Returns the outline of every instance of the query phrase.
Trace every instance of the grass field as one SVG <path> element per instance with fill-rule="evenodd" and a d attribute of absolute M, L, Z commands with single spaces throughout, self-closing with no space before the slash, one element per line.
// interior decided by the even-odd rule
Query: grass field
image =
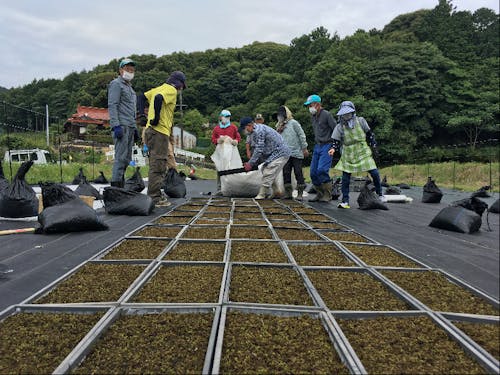
<path fill-rule="evenodd" d="M 432 163 L 420 165 L 397 165 L 381 169 L 380 173 L 381 177 L 386 176 L 389 184 L 394 185 L 400 183 L 405 183 L 416 186 L 423 186 L 426 182 L 428 176 L 432 176 L 438 187 L 469 191 L 474 191 L 485 185 L 492 185 L 493 191 L 499 192 L 500 178 L 499 162 L 489 164 L 473 163 L 458 163 L 448 162 L 446 163 Z M 108 162 L 96 165 L 72 163 L 62 165 L 62 182 L 69 184 L 78 173 L 80 166 L 89 181 L 99 176 L 99 171 L 103 171 L 107 179 L 111 179 L 112 164 Z M 36 184 L 41 181 L 61 182 L 61 170 L 59 164 L 51 164 L 49 165 L 34 165 L 26 176 L 27 183 Z M 196 177 L 204 179 L 215 179 L 217 174 L 214 170 L 203 168 L 196 168 Z M 11 181 L 11 173 L 9 164 L 2 163 L 5 177 Z M 188 175 L 191 167 L 179 164 L 178 169 Z M 332 168 L 329 173 L 332 178 L 341 176 L 341 172 Z M 148 177 L 148 165 L 140 168 L 141 176 Z M 304 174 L 308 183 L 310 183 L 309 172 L 309 167 L 304 167 Z M 126 178 L 130 177 L 134 172 L 134 168 L 129 167 L 126 172 Z M 12 163 L 12 174 L 16 174 L 19 164 Z M 358 174 L 357 177 L 362 177 L 367 174 Z"/>

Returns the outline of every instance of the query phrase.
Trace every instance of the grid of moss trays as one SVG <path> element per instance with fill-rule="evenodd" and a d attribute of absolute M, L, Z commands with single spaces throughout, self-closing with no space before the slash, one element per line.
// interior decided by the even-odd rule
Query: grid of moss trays
<path fill-rule="evenodd" d="M 364 262 L 369 265 L 376 266 L 385 266 L 411 268 L 420 268 L 421 266 L 415 262 L 405 257 L 388 247 L 384 246 L 374 246 L 368 245 L 348 244 L 347 243 L 343 245 L 352 252 Z"/>
<path fill-rule="evenodd" d="M 354 266 L 354 263 L 350 260 L 333 244 L 296 245 L 292 244 L 288 244 L 288 247 L 297 263 L 303 266 L 330 266 L 345 267 Z"/>
<path fill-rule="evenodd" d="M 500 360 L 500 327 L 499 323 L 469 322 L 454 322 L 452 323 L 465 333 L 477 343 L 498 360 Z"/>
<path fill-rule="evenodd" d="M 149 280 L 138 294 L 134 298 L 134 302 L 155 303 L 217 303 L 222 280 L 223 267 L 219 266 L 201 265 L 170 265 L 168 266 L 162 266 L 156 274 Z"/>
<path fill-rule="evenodd" d="M 299 229 L 293 228 L 274 228 L 279 238 L 283 240 L 303 240 L 308 241 L 308 240 L 312 241 L 323 240 L 319 235 L 314 232 L 310 230 Z"/>
<path fill-rule="evenodd" d="M 177 234 L 184 228 L 181 226 L 147 226 L 142 229 L 132 234 L 133 236 L 154 237 L 160 237 L 173 238 L 177 236 Z"/>
<path fill-rule="evenodd" d="M 295 317 L 288 317 L 229 312 L 226 319 L 220 369 L 220 373 L 245 374 L 251 373 L 266 374 L 349 374 L 348 370 L 342 363 L 326 331 L 319 320 L 306 315 Z"/>
<path fill-rule="evenodd" d="M 79 374 L 124 374 L 128 373 L 153 374 L 190 374 L 202 372 L 212 324 L 213 315 L 206 313 L 175 314 L 171 313 L 159 313 L 161 314 L 126 315 L 119 318 L 105 333 L 93 350 L 73 372 Z"/>
<path fill-rule="evenodd" d="M 155 259 L 170 242 L 167 240 L 158 240 L 146 239 L 144 240 L 126 240 L 122 242 L 105 255 L 103 259 Z"/>
<path fill-rule="evenodd" d="M 102 317 L 102 313 L 88 314 L 48 313 L 19 313 L 5 319 L 0 325 L 0 374 L 51 374 L 59 364 L 98 321 Z"/>
<path fill-rule="evenodd" d="M 341 241 L 358 242 L 371 242 L 364 237 L 356 233 L 352 232 L 345 231 L 345 232 L 340 231 L 338 232 L 322 232 L 322 234 L 333 240 Z"/>
<path fill-rule="evenodd" d="M 481 374 L 487 372 L 462 350 L 458 343 L 454 341 L 428 317 L 421 317 L 381 317 L 370 319 L 337 320 L 342 330 L 360 359 L 369 374 Z"/>
<path fill-rule="evenodd" d="M 184 232 L 182 238 L 213 239 L 226 239 L 226 226 L 213 226 L 195 227 L 191 226 Z"/>
<path fill-rule="evenodd" d="M 229 299 L 234 302 L 294 305 L 314 305 L 304 285 L 302 279 L 293 269 L 272 267 L 244 266 L 236 266 L 232 266 Z"/>
<path fill-rule="evenodd" d="M 446 277 L 439 273 L 432 271 L 416 271 L 414 272 L 394 271 L 385 270 L 380 272 L 430 308 L 436 311 L 440 311 L 475 314 L 490 315 L 498 315 L 500 312 L 487 302 L 466 289 L 459 286 L 449 281 Z"/>
<path fill-rule="evenodd" d="M 275 228 L 278 227 L 284 227 L 293 228 L 306 229 L 306 228 L 302 223 L 298 221 L 286 220 L 276 220 L 270 219 L 271 222 Z"/>
<path fill-rule="evenodd" d="M 165 258 L 166 260 L 187 261 L 210 261 L 221 262 L 223 261 L 226 243 L 224 242 L 200 242 L 180 242 L 171 250 L 166 254 Z"/>
<path fill-rule="evenodd" d="M 272 239 L 272 234 L 267 227 L 260 227 L 240 226 L 242 227 L 231 226 L 230 231 L 230 238 L 242 238 L 265 239 Z"/>
<path fill-rule="evenodd" d="M 193 218 L 192 216 L 184 216 L 186 217 L 180 216 L 174 216 L 176 217 L 170 216 L 163 216 L 154 221 L 155 224 L 177 224 L 184 225 L 189 223 Z"/>
<path fill-rule="evenodd" d="M 245 262 L 268 263 L 288 263 L 288 259 L 279 244 L 275 242 L 242 242 L 232 241 L 231 246 L 231 262 Z"/>
<path fill-rule="evenodd" d="M 118 300 L 146 267 L 141 265 L 117 264 L 105 264 L 87 263 L 75 273 L 60 283 L 51 291 L 46 295 L 37 300 L 35 303 L 72 303 L 95 302 L 109 302 Z"/>
<path fill-rule="evenodd" d="M 320 222 L 309 221 L 308 224 L 312 227 L 318 229 L 328 229 L 341 230 L 345 230 L 348 229 L 344 226 L 334 222 L 318 221 Z"/>
<path fill-rule="evenodd" d="M 408 310 L 409 306 L 390 291 L 387 288 L 384 284 L 371 276 L 363 272 L 342 271 L 332 270 L 321 270 L 317 271 L 307 271 L 307 275 L 329 309 L 334 310 L 384 311 L 391 311 Z"/>

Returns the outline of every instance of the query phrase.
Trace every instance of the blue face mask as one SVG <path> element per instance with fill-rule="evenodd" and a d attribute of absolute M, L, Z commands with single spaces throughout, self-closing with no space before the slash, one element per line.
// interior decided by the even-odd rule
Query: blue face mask
<path fill-rule="evenodd" d="M 230 119 L 231 118 L 222 116 L 219 122 L 219 126 L 224 129 L 225 128 L 229 127 L 231 123 L 230 124 Z"/>

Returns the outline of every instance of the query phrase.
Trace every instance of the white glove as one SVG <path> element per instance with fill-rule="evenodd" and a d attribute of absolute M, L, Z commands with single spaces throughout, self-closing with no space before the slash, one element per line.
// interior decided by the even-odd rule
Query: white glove
<path fill-rule="evenodd" d="M 238 142 L 236 140 L 232 139 L 231 142 L 231 143 L 233 146 L 237 146 Z"/>

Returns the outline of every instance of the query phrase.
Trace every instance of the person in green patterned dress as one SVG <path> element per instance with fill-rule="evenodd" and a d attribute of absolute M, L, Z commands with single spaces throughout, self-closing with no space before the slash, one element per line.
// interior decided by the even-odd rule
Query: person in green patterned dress
<path fill-rule="evenodd" d="M 382 201 L 386 201 L 385 197 L 382 195 L 382 191 L 379 172 L 373 157 L 372 150 L 376 150 L 376 143 L 374 135 L 364 118 L 357 116 L 354 104 L 348 100 L 341 103 L 338 113 L 340 121 L 332 133 L 332 146 L 329 151 L 329 155 L 333 156 L 335 152 L 341 152 L 340 160 L 334 168 L 342 171 L 342 181 L 341 186 L 342 196 L 342 200 L 337 207 L 345 209 L 350 208 L 349 203 L 349 187 L 351 175 L 353 173 L 368 171 L 372 178 L 377 193 Z"/>

